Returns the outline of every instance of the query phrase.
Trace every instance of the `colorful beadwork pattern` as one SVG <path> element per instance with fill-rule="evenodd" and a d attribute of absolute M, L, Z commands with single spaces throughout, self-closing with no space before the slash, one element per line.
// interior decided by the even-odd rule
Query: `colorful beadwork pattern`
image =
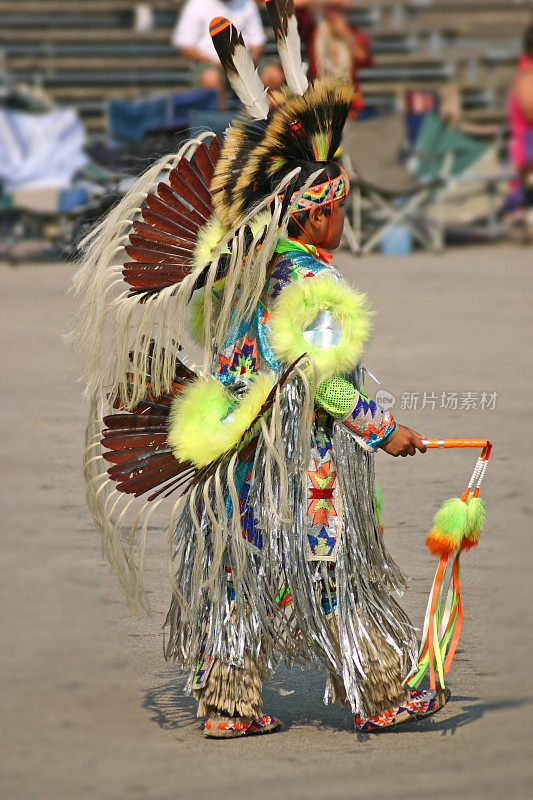
<path fill-rule="evenodd" d="M 342 174 L 335 178 L 318 185 L 309 187 L 302 195 L 299 200 L 291 205 L 291 212 L 296 213 L 337 201 L 347 196 L 350 190 L 349 184 Z M 299 190 L 293 194 L 293 198 L 297 197 Z"/>
<path fill-rule="evenodd" d="M 291 258 L 284 258 L 278 262 L 272 274 L 271 287 L 268 294 L 268 299 L 273 300 L 285 286 L 300 279 L 312 277 L 325 268 L 325 266 L 311 255 L 296 251 L 290 254 Z"/>
<path fill-rule="evenodd" d="M 220 354 L 218 369 L 218 373 L 221 378 L 239 379 L 246 379 L 250 377 L 259 370 L 259 358 L 255 338 L 250 338 L 245 336 L 240 347 L 235 345 L 230 359 Z"/>
<path fill-rule="evenodd" d="M 375 449 L 386 439 L 392 434 L 395 428 L 395 422 L 391 414 L 387 411 L 385 411 L 372 400 L 369 400 L 360 394 L 354 409 L 342 420 L 342 424 L 357 437 L 363 440 L 370 448 Z"/>
<path fill-rule="evenodd" d="M 276 370 L 279 365 L 273 354 L 268 341 L 270 315 L 269 308 L 270 303 L 285 286 L 302 278 L 310 278 L 324 269 L 325 265 L 309 254 L 296 251 L 290 254 L 292 258 L 285 258 L 277 263 L 271 278 L 261 296 L 252 316 L 251 324 L 247 330 L 237 329 L 228 339 L 218 362 L 217 373 L 218 379 L 225 384 L 231 384 L 234 380 L 248 378 L 261 369 L 261 358 L 271 369 Z"/>
<path fill-rule="evenodd" d="M 406 703 L 395 707 L 378 715 L 368 718 L 364 723 L 360 717 L 355 716 L 355 726 L 357 731 L 370 731 L 377 730 L 407 721 L 410 717 L 427 716 L 436 711 L 441 707 L 436 692 L 432 690 L 414 690 L 410 692 L 410 700 Z"/>
<path fill-rule="evenodd" d="M 336 473 L 332 468 L 332 460 L 326 461 L 319 465 L 315 459 L 315 470 L 308 470 L 308 476 L 312 486 L 309 493 L 310 504 L 306 513 L 312 517 L 312 526 L 319 525 L 328 526 L 328 516 L 338 516 L 332 503 Z"/>
<path fill-rule="evenodd" d="M 205 653 L 205 647 L 207 636 L 207 628 L 203 638 L 196 669 L 193 679 L 193 689 L 199 689 L 205 687 L 209 673 L 213 664 L 213 658 L 211 653 Z"/>
<path fill-rule="evenodd" d="M 268 715 L 262 715 L 254 719 L 236 718 L 222 718 L 217 722 L 216 716 L 212 715 L 205 723 L 204 728 L 204 734 L 214 736 L 220 735 L 229 737 L 233 736 L 244 736 L 272 732 L 282 726 L 281 723 L 274 718 Z"/>
<path fill-rule="evenodd" d="M 324 432 L 318 429 L 313 448 L 311 465 L 307 472 L 308 504 L 306 513 L 308 526 L 307 537 L 309 550 L 308 555 L 308 560 L 315 560 L 334 561 L 340 542 L 340 527 L 337 509 L 338 501 L 338 494 L 337 475 L 330 438 Z M 319 447 L 316 440 L 318 438 L 323 446 Z"/>

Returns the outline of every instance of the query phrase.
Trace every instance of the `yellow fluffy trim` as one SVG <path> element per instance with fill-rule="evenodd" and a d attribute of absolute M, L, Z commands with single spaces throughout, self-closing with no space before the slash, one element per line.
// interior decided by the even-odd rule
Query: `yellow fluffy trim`
<path fill-rule="evenodd" d="M 221 221 L 214 214 L 209 221 L 200 229 L 195 247 L 193 253 L 193 267 L 197 268 L 208 265 L 213 259 L 213 253 L 227 231 Z M 271 218 L 271 214 L 268 210 L 259 213 L 248 223 L 254 237 L 262 227 L 269 224 Z M 229 252 L 228 248 L 224 247 L 223 252 Z"/>
<path fill-rule="evenodd" d="M 204 320 L 205 287 L 201 287 L 194 294 L 192 299 L 189 304 L 190 310 L 190 315 L 188 319 L 187 326 L 189 332 L 194 341 L 198 344 L 203 346 L 205 341 Z"/>
<path fill-rule="evenodd" d="M 205 266 L 211 262 L 213 252 L 227 231 L 217 217 L 213 215 L 209 221 L 200 229 L 193 254 L 193 264 L 194 268 Z"/>
<path fill-rule="evenodd" d="M 200 231 L 193 255 L 195 268 L 209 264 L 212 260 L 214 252 L 225 232 L 221 223 L 214 216 Z M 189 304 L 191 310 L 187 325 L 190 333 L 194 341 L 202 346 L 205 344 L 205 329 L 204 325 L 205 315 L 205 286 L 195 292 Z M 269 225 L 271 218 L 271 214 L 268 210 L 259 213 L 248 223 L 254 238 L 262 228 Z M 219 311 L 219 306 L 226 278 L 224 277 L 214 283 L 213 287 L 214 309 L 215 316 Z M 229 252 L 227 246 L 222 252 Z M 246 262 L 242 268 L 247 269 Z"/>
<path fill-rule="evenodd" d="M 205 295 L 206 297 L 205 287 L 201 287 L 200 289 L 196 290 L 189 304 L 190 309 L 190 313 L 187 324 L 188 331 L 195 342 L 202 346 L 205 344 Z M 216 315 L 219 311 L 219 306 L 222 296 L 226 280 L 225 276 L 214 283 L 212 291 L 213 297 L 213 310 Z"/>
<path fill-rule="evenodd" d="M 352 371 L 360 360 L 370 332 L 370 314 L 366 296 L 339 282 L 330 274 L 300 280 L 283 289 L 274 304 L 270 324 L 270 344 L 278 360 L 290 364 L 303 354 L 308 354 L 316 364 L 319 380 Z M 339 343 L 328 348 L 320 348 L 307 342 L 302 333 L 315 318 L 320 310 L 330 310 L 341 325 L 342 333 Z"/>
<path fill-rule="evenodd" d="M 172 402 L 167 439 L 177 460 L 192 462 L 198 468 L 204 467 L 238 446 L 243 435 L 253 421 L 274 385 L 273 380 L 266 375 L 258 373 L 246 394 L 237 400 L 215 377 L 197 380 L 188 387 Z"/>

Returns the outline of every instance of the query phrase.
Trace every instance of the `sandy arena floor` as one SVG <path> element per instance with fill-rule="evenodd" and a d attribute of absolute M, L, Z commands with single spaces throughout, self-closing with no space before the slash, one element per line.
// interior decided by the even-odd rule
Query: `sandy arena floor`
<path fill-rule="evenodd" d="M 84 413 L 68 349 L 62 342 L 71 301 L 64 296 L 73 272 L 72 265 L 1 266 L 4 352 L 3 441 L 9 443 L 3 467 L 1 673 L 3 735 L 1 796 L 10 800 L 188 800 L 198 797 L 315 800 L 359 797 L 509 800 L 531 797 L 531 579 L 531 474 L 527 459 L 532 447 L 531 310 L 533 250 L 502 246 L 451 251 L 439 257 L 419 253 L 410 259 L 373 257 L 358 261 L 342 253 L 336 262 L 360 289 L 368 290 L 376 315 L 374 335 L 364 361 L 397 399 L 393 412 L 400 421 L 429 436 L 489 437 L 495 445 L 484 488 L 489 516 L 479 549 L 463 557 L 464 630 L 449 682 L 453 698 L 440 715 L 399 731 L 377 735 L 354 735 L 348 710 L 323 705 L 324 673 L 279 669 L 264 691 L 265 710 L 283 719 L 286 728 L 275 736 L 225 742 L 204 741 L 192 700 L 181 693 L 183 681 L 173 666 L 162 661 L 162 627 L 168 595 L 164 567 L 165 536 L 153 529 L 147 578 L 152 588 L 152 617 L 138 620 L 130 618 L 118 586 L 104 560 L 85 505 L 80 468 Z M 475 453 L 435 451 L 409 460 L 377 455 L 377 470 L 385 501 L 385 533 L 391 552 L 413 579 L 405 607 L 420 625 L 435 565 L 422 544 L 433 513 L 443 499 L 461 492 L 473 466 Z M 441 409 L 441 393 L 458 393 L 458 410 Z"/>

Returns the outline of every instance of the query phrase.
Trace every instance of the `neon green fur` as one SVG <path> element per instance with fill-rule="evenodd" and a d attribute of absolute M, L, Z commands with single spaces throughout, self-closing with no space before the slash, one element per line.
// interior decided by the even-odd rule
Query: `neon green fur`
<path fill-rule="evenodd" d="M 200 289 L 196 290 L 189 304 L 190 310 L 190 315 L 188 319 L 187 326 L 189 332 L 194 341 L 198 344 L 203 346 L 205 342 L 205 287 L 201 287 Z M 214 283 L 212 291 L 213 297 L 215 302 L 221 298 L 226 278 L 222 278 Z"/>
<path fill-rule="evenodd" d="M 273 380 L 264 374 L 258 374 L 249 390 L 238 400 L 214 377 L 194 381 L 173 400 L 169 417 L 168 442 L 176 458 L 182 461 L 189 461 L 199 468 L 207 465 L 238 445 L 242 436 L 257 414 L 273 386 Z"/>
<path fill-rule="evenodd" d="M 317 277 L 302 279 L 284 288 L 274 303 L 270 323 L 270 343 L 277 358 L 281 361 L 290 364 L 306 352 L 315 361 L 319 380 L 353 370 L 359 361 L 370 332 L 370 316 L 366 296 L 337 281 L 330 275 L 318 275 Z M 322 349 L 307 342 L 303 335 L 304 329 L 313 321 L 320 310 L 330 310 L 338 320 L 342 328 L 341 340 L 337 345 Z"/>
<path fill-rule="evenodd" d="M 445 501 L 433 519 L 433 529 L 440 534 L 445 535 L 453 543 L 454 547 L 458 549 L 464 536 L 468 534 L 468 511 L 467 504 L 459 498 L 451 498 Z"/>
<path fill-rule="evenodd" d="M 467 500 L 467 513 L 468 533 L 469 537 L 478 536 L 482 529 L 486 516 L 485 503 L 481 498 L 470 496 Z"/>
<path fill-rule="evenodd" d="M 213 252 L 225 234 L 225 230 L 222 224 L 215 215 L 199 230 L 198 238 L 196 244 L 193 254 L 193 268 L 205 266 L 211 262 Z"/>
<path fill-rule="evenodd" d="M 194 341 L 202 346 L 205 340 L 204 319 L 205 287 L 202 287 L 193 293 L 194 294 L 189 304 L 190 310 L 190 315 L 188 319 L 187 326 L 189 332 Z"/>
<path fill-rule="evenodd" d="M 209 221 L 200 229 L 196 245 L 193 254 L 193 268 L 205 266 L 212 261 L 214 252 L 219 243 L 227 232 L 217 217 L 213 215 Z M 268 224 L 271 218 L 271 214 L 267 211 L 262 211 L 249 221 L 249 225 L 254 237 L 261 228 Z M 226 246 L 222 252 L 230 252 Z"/>

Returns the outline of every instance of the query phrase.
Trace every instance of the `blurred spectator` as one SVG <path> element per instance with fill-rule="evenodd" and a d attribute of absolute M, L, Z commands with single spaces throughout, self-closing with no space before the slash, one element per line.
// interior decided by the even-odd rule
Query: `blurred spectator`
<path fill-rule="evenodd" d="M 510 193 L 506 200 L 505 211 L 511 211 L 528 206 L 533 206 L 533 24 L 526 29 L 524 40 L 524 52 L 519 62 L 517 71 L 512 81 L 508 102 L 509 124 L 511 136 L 510 147 L 510 158 L 519 178 L 511 185 Z"/>
<path fill-rule="evenodd" d="M 511 133 L 511 145 L 510 150 L 511 160 L 516 169 L 520 171 L 527 167 L 533 167 L 533 29 L 533 24 L 526 31 L 524 38 L 524 52 L 519 62 L 518 69 L 514 77 L 509 98 L 509 121 Z"/>
<path fill-rule="evenodd" d="M 345 12 L 354 4 L 349 0 L 294 0 L 298 18 L 300 35 L 305 45 L 310 64 L 309 69 L 309 79 L 328 73 L 346 77 L 354 84 L 354 95 L 350 116 L 354 116 L 362 110 L 364 106 L 357 73 L 360 68 L 372 65 L 369 40 L 364 33 L 348 22 Z"/>
<path fill-rule="evenodd" d="M 134 7 L 134 30 L 138 33 L 146 33 L 154 29 L 154 15 L 152 7 L 148 2 L 138 2 Z"/>
<path fill-rule="evenodd" d="M 283 70 L 279 62 L 271 62 L 265 64 L 261 70 L 260 75 L 265 87 L 273 91 L 282 87 L 285 83 L 285 78 Z"/>
<path fill-rule="evenodd" d="M 304 47 L 306 56 L 309 62 L 311 61 L 313 40 L 316 26 L 314 12 L 318 10 L 324 4 L 324 0 L 294 0 L 295 11 L 298 23 L 298 29 L 300 37 Z"/>
<path fill-rule="evenodd" d="M 192 72 L 194 86 L 198 87 L 218 90 L 221 108 L 225 108 L 225 78 L 209 32 L 209 24 L 213 18 L 222 16 L 227 18 L 241 31 L 248 50 L 255 64 L 263 52 L 265 37 L 259 12 L 254 0 L 187 0 L 183 7 L 172 37 L 172 42 L 179 50 L 181 55 L 195 63 Z"/>

